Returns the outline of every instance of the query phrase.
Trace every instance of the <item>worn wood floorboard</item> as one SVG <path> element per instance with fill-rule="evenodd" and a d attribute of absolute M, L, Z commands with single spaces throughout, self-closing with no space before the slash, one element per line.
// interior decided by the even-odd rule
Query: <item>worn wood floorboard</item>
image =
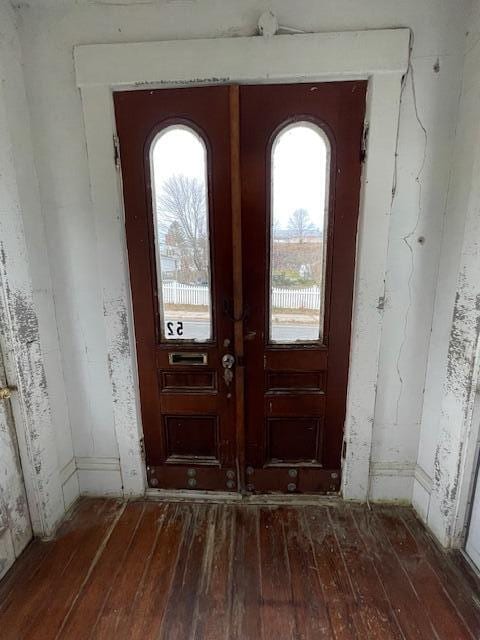
<path fill-rule="evenodd" d="M 340 506 L 336 508 L 328 508 L 328 512 L 352 583 L 357 603 L 359 616 L 363 624 L 363 630 L 359 637 L 380 640 L 387 638 L 398 640 L 403 640 L 404 638 L 397 621 L 396 616 L 374 564 L 372 557 L 373 550 L 364 544 L 357 528 L 350 508 Z"/>
<path fill-rule="evenodd" d="M 254 639 L 265 640 L 263 632 L 261 616 L 260 565 L 259 522 L 259 508 L 250 506 L 245 507 L 235 506 L 235 523 L 236 521 L 232 581 L 232 614 L 230 624 L 230 631 L 232 640 Z"/>
<path fill-rule="evenodd" d="M 429 616 L 439 638 L 454 638 L 458 640 L 478 640 L 478 636 L 473 636 L 458 613 L 457 609 L 447 593 L 441 580 L 432 567 L 427 557 L 416 539 L 405 526 L 404 522 L 390 510 L 377 510 L 377 516 L 382 526 L 382 530 L 392 545 L 415 590 L 422 602 L 425 615 Z"/>
<path fill-rule="evenodd" d="M 370 550 L 373 563 L 390 602 L 399 626 L 406 640 L 432 640 L 438 637 L 432 624 L 428 617 L 424 615 L 424 607 L 391 544 L 384 534 L 375 512 L 363 509 L 353 509 L 353 515 L 366 548 Z"/>
<path fill-rule="evenodd" d="M 159 508 L 155 503 L 147 503 L 133 536 L 132 541 L 109 589 L 103 607 L 99 612 L 95 626 L 91 634 L 92 639 L 101 640 L 119 637 L 123 623 L 133 612 L 133 603 L 145 570 L 145 566 L 152 553 L 159 529 L 159 523 L 165 509 L 164 504 Z"/>
<path fill-rule="evenodd" d="M 5 640 L 331 640 L 478 640 L 480 636 L 479 582 L 452 553 L 443 552 L 408 508 L 366 508 L 341 504 L 329 506 L 281 506 L 137 502 L 122 503 L 116 500 L 82 499 L 53 541 L 32 543 L 0 585 L 0 639 Z"/>
<path fill-rule="evenodd" d="M 350 640 L 362 637 L 363 625 L 358 615 L 353 589 L 340 548 L 329 519 L 327 507 L 311 507 L 303 510 L 303 516 L 307 526 L 314 554 L 315 568 L 325 599 L 333 637 L 337 640 Z"/>
<path fill-rule="evenodd" d="M 480 607 L 476 606 L 480 603 L 480 581 L 467 566 L 456 562 L 460 552 L 456 551 L 446 554 L 442 552 L 433 539 L 410 510 L 404 509 L 401 514 L 404 523 L 414 537 L 421 552 L 426 558 L 439 578 L 440 582 L 456 608 L 460 616 L 465 622 L 475 638 L 480 638 Z"/>
<path fill-rule="evenodd" d="M 63 622 L 65 615 L 94 559 L 109 527 L 113 523 L 119 508 L 119 503 L 115 501 L 93 501 L 84 503 L 70 522 L 66 523 L 64 534 L 60 536 L 57 541 L 46 543 L 51 547 L 51 551 L 41 564 L 37 571 L 33 569 L 31 578 L 23 585 L 19 583 L 15 585 L 17 594 L 1 617 L 2 640 L 16 640 L 28 638 L 56 638 L 57 627 Z"/>

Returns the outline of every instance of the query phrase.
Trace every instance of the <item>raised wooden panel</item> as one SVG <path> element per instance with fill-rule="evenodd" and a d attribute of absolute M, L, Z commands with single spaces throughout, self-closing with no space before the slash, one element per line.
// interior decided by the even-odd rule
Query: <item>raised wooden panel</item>
<path fill-rule="evenodd" d="M 267 464 L 286 463 L 319 463 L 318 454 L 320 450 L 321 428 L 321 422 L 319 418 L 272 418 L 267 420 Z"/>
<path fill-rule="evenodd" d="M 193 371 L 189 370 L 183 371 L 168 371 L 162 371 L 160 376 L 162 391 L 167 392 L 182 392 L 189 391 L 193 393 L 197 392 L 212 391 L 216 390 L 216 371 Z"/>
<path fill-rule="evenodd" d="M 325 372 L 319 371 L 287 371 L 283 372 L 277 371 L 266 371 L 266 392 L 287 391 L 296 392 L 294 391 L 324 392 L 325 388 Z"/>
<path fill-rule="evenodd" d="M 297 394 L 285 393 L 283 394 L 273 394 L 265 396 L 265 412 L 267 416 L 279 416 L 277 417 L 287 416 L 316 417 L 324 414 L 325 400 L 324 394 Z"/>
<path fill-rule="evenodd" d="M 314 348 L 307 346 L 298 347 L 292 345 L 288 345 L 282 349 L 278 348 L 269 349 L 265 351 L 265 368 L 271 370 L 278 370 L 282 371 L 289 370 L 305 371 L 314 370 L 326 370 L 327 366 L 327 351 L 325 347 L 320 347 Z"/>
<path fill-rule="evenodd" d="M 164 422 L 167 451 L 167 462 L 172 462 L 191 461 L 197 464 L 203 460 L 207 462 L 216 461 L 218 457 L 218 419 L 214 416 L 175 416 L 164 416 Z"/>
<path fill-rule="evenodd" d="M 176 393 L 169 393 L 161 394 L 160 403 L 162 413 L 168 415 L 213 415 L 218 406 L 218 396 L 213 393 L 194 394 L 190 391 L 183 390 Z"/>

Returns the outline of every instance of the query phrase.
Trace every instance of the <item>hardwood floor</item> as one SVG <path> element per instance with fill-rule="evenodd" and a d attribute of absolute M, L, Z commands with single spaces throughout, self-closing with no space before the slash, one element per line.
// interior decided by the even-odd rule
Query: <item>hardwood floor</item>
<path fill-rule="evenodd" d="M 458 556 L 441 551 L 408 508 L 367 508 L 346 505 L 289 507 L 147 502 L 122 503 L 115 500 L 82 499 L 53 542 L 33 542 L 0 585 L 0 636 L 2 640 L 151 639 L 262 640 L 303 639 L 375 639 L 478 640 L 480 636 L 479 581 L 466 570 Z"/>

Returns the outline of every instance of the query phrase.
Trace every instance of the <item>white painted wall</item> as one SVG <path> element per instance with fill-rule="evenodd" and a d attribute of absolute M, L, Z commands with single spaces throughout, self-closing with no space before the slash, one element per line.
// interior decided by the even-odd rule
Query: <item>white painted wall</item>
<path fill-rule="evenodd" d="M 12 401 L 34 530 L 39 535 L 51 534 L 59 520 L 78 494 L 75 478 L 66 478 L 62 492 L 61 469 L 73 455 L 72 443 L 57 331 L 49 262 L 46 249 L 44 225 L 33 156 L 29 115 L 23 78 L 21 50 L 15 23 L 15 15 L 9 3 L 1 0 L 0 5 L 0 243 L 1 247 L 0 294 L 4 298 L 0 316 L 1 340 L 9 382 L 18 386 L 18 391 L 13 394 Z"/>
<path fill-rule="evenodd" d="M 121 484 L 113 417 L 113 399 L 110 389 L 94 230 L 80 98 L 75 86 L 72 52 L 75 44 L 122 42 L 254 34 L 258 16 L 268 5 L 258 0 L 159 1 L 111 0 L 40 0 L 17 7 L 27 93 L 31 114 L 33 143 L 47 241 L 74 451 L 79 467 L 80 488 L 85 492 L 120 492 Z M 372 497 L 410 500 L 416 462 L 429 343 L 451 157 L 463 65 L 464 41 L 471 0 L 365 0 L 361 3 L 350 0 L 304 0 L 300 3 L 278 0 L 267 4 L 277 13 L 280 23 L 314 32 L 409 26 L 415 34 L 412 62 L 416 91 L 415 108 L 411 78 L 406 82 L 401 111 L 396 190 L 391 221 L 380 368 L 376 409 L 373 422 Z"/>
<path fill-rule="evenodd" d="M 425 387 L 425 394 L 418 459 L 417 477 L 414 488 L 413 502 L 417 510 L 444 544 L 460 545 L 464 536 L 463 526 L 467 509 L 479 419 L 478 411 L 474 411 L 475 387 L 478 382 L 478 339 L 480 311 L 480 50 L 480 1 L 475 0 L 469 21 L 462 89 L 455 146 L 452 150 L 453 160 L 438 278 L 438 283 Z"/>

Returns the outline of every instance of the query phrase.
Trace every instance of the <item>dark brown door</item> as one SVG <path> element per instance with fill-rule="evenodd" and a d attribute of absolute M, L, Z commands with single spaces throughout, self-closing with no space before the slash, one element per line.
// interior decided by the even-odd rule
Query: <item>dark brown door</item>
<path fill-rule="evenodd" d="M 245 322 L 246 408 L 246 459 L 248 488 L 257 491 L 324 492 L 339 491 L 341 454 L 346 401 L 361 164 L 360 152 L 365 108 L 366 83 L 362 82 L 332 83 L 242 87 L 240 92 L 242 183 L 243 261 L 244 299 L 247 311 Z"/>
<path fill-rule="evenodd" d="M 224 379 L 223 357 L 233 353 L 231 225 L 229 87 L 211 87 L 171 90 L 122 92 L 115 94 L 115 113 L 120 144 L 128 247 L 148 481 L 151 487 L 229 490 L 237 489 L 235 446 L 235 401 L 232 381 Z"/>
<path fill-rule="evenodd" d="M 361 159 L 360 154 L 366 87 L 365 82 L 174 89 L 115 93 L 115 111 L 119 135 L 144 434 L 149 485 L 153 487 L 260 491 L 327 492 L 339 489 L 342 439 L 345 413 Z"/>

